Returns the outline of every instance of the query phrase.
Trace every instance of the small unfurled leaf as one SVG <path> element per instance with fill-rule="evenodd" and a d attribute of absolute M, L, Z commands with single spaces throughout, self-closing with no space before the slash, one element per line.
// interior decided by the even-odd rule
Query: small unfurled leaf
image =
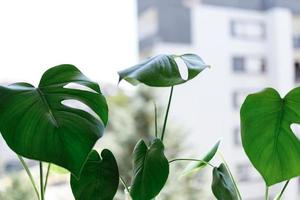
<path fill-rule="evenodd" d="M 134 172 L 132 183 L 130 189 L 130 193 L 133 200 L 150 200 L 157 196 L 165 184 L 167 180 L 169 172 L 169 164 L 164 154 L 164 146 L 160 139 L 155 139 L 148 148 L 143 140 L 139 141 L 136 146 L 133 153 L 134 162 L 133 163 Z"/>
<path fill-rule="evenodd" d="M 124 79 L 130 83 L 134 85 L 139 83 L 143 83 L 149 86 L 158 87 L 167 87 L 176 85 L 181 84 L 187 81 L 192 79 L 196 76 L 202 71 L 209 66 L 204 63 L 202 59 L 198 56 L 194 54 L 185 54 L 180 56 L 174 55 L 160 55 L 150 58 L 139 64 L 127 69 L 123 70 L 119 72 L 119 81 Z M 187 79 L 182 78 L 181 73 L 180 75 L 179 67 L 176 62 L 176 58 L 182 59 L 187 69 L 188 75 Z"/>
<path fill-rule="evenodd" d="M 84 166 L 80 179 L 78 179 L 73 175 L 71 175 L 71 186 L 73 194 L 76 200 L 112 200 L 116 193 L 118 188 L 119 182 L 119 173 L 117 163 L 115 158 L 110 150 L 104 149 L 101 154 L 102 160 L 97 152 L 93 150 Z"/>
<path fill-rule="evenodd" d="M 300 87 L 291 90 L 284 98 L 281 98 L 278 92 L 272 88 L 268 88 L 258 93 L 252 94 L 248 96 L 243 104 L 240 112 L 241 118 L 241 134 L 243 147 L 247 155 L 254 166 L 260 173 L 268 186 L 296 177 L 300 175 L 300 142 L 292 129 L 292 124 L 300 124 Z"/>
<path fill-rule="evenodd" d="M 202 169 L 207 166 L 207 163 L 211 161 L 211 160 L 215 155 L 218 149 L 220 142 L 219 140 L 213 147 L 201 160 L 201 161 L 196 162 L 192 162 L 188 165 L 184 171 L 183 175 L 188 175 L 192 173 L 200 171 Z M 203 161 L 205 162 L 202 162 Z"/>
<path fill-rule="evenodd" d="M 90 80 L 75 67 L 71 65 L 60 65 L 47 70 L 43 75 L 37 88 L 27 83 L 18 83 L 8 86 L 0 86 L 0 131 L 3 137 L 10 148 L 18 154 L 29 159 L 34 159 L 58 165 L 65 168 L 78 177 L 89 153 L 98 139 L 102 136 L 104 128 L 107 122 L 108 114 L 108 109 L 106 101 L 101 92 L 98 84 Z M 74 108 L 63 104 L 64 100 L 73 100 L 81 103 L 90 109 L 91 113 L 78 107 Z M 78 84 L 93 91 L 88 91 L 75 88 L 65 88 L 69 84 Z"/>
<path fill-rule="evenodd" d="M 215 167 L 213 170 L 213 175 L 212 190 L 215 197 L 219 200 L 238 200 L 238 195 L 233 182 L 227 169 L 226 170 L 226 166 L 222 163 L 219 167 Z"/>

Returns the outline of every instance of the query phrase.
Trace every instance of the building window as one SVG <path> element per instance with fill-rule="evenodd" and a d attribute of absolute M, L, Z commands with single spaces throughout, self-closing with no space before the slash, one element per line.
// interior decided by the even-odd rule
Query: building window
<path fill-rule="evenodd" d="M 247 39 L 253 40 L 251 39 L 257 40 L 261 40 L 265 38 L 265 25 L 263 22 L 254 20 L 232 20 L 231 23 L 231 35 L 236 38 L 244 39 L 249 40 Z"/>
<path fill-rule="evenodd" d="M 247 163 L 240 163 L 242 164 L 237 164 L 236 168 L 237 180 L 240 182 L 259 182 L 260 180 L 260 178 L 256 172 L 254 171 L 252 166 Z"/>
<path fill-rule="evenodd" d="M 244 91 L 234 91 L 232 95 L 233 101 L 233 108 L 238 109 L 240 108 L 245 98 L 246 94 Z"/>
<path fill-rule="evenodd" d="M 266 72 L 266 64 L 265 59 L 259 56 L 247 56 L 249 57 L 241 56 L 234 56 L 232 59 L 232 67 L 234 72 L 236 73 L 261 74 Z"/>
<path fill-rule="evenodd" d="M 244 57 L 238 56 L 237 57 L 233 57 L 233 71 L 236 72 L 244 72 L 245 70 L 245 61 Z"/>
<path fill-rule="evenodd" d="M 240 128 L 239 127 L 235 127 L 237 128 L 234 128 L 233 133 L 233 140 L 234 146 L 240 147 L 242 143 L 241 140 Z"/>
<path fill-rule="evenodd" d="M 236 168 L 237 169 L 238 181 L 241 182 L 246 182 L 250 180 L 250 169 L 249 171 L 250 166 L 247 164 L 238 164 Z"/>
<path fill-rule="evenodd" d="M 293 38 L 293 40 L 294 48 L 299 49 L 300 49 L 300 33 L 299 35 L 295 35 Z"/>
<path fill-rule="evenodd" d="M 296 61 L 294 65 L 295 67 L 295 80 L 296 82 L 300 82 L 300 62 Z"/>
<path fill-rule="evenodd" d="M 240 88 L 235 90 L 232 93 L 232 104 L 234 109 L 240 109 L 240 108 L 242 105 L 244 101 L 247 96 L 248 95 L 257 91 L 261 89 L 252 88 L 254 89 L 248 88 Z"/>

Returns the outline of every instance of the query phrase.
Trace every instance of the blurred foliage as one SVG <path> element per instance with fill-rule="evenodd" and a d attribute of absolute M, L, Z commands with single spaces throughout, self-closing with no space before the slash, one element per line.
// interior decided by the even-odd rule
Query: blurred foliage
<path fill-rule="evenodd" d="M 9 181 L 8 187 L 5 188 L 5 190 L 0 192 L 0 200 L 33 200 L 35 199 L 35 195 L 29 182 L 26 182 L 29 180 L 23 180 L 28 177 L 17 176 L 15 175 L 11 177 Z"/>
<path fill-rule="evenodd" d="M 117 159 L 119 166 L 120 174 L 126 181 L 128 185 L 130 185 L 132 173 L 132 153 L 136 143 L 141 137 L 147 142 L 154 138 L 155 134 L 154 102 L 156 98 L 153 90 L 142 86 L 135 91 L 128 94 L 119 89 L 112 95 L 109 95 L 108 102 L 110 110 L 110 116 L 108 128 L 104 139 L 101 143 L 110 145 L 105 145 L 105 148 L 111 148 Z M 184 162 L 182 163 L 172 163 L 170 167 L 170 175 L 166 186 L 158 199 L 167 200 L 180 200 L 184 199 L 195 200 L 203 199 L 203 193 L 200 188 L 201 183 L 197 177 L 186 177 L 182 178 L 181 174 L 188 163 Z M 167 125 L 165 142 L 166 154 L 169 159 L 180 157 L 184 151 L 184 137 L 185 133 L 180 126 L 180 124 L 176 123 L 170 118 Z M 166 106 L 157 105 L 158 115 L 158 136 L 161 132 Z M 117 199 L 124 200 L 123 194 L 124 188 L 120 186 Z"/>

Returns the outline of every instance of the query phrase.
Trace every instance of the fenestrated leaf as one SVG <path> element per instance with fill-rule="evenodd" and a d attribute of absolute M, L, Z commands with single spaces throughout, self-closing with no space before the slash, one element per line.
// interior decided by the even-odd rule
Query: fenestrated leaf
<path fill-rule="evenodd" d="M 261 92 L 249 95 L 243 104 L 241 110 L 241 133 L 243 146 L 246 153 L 253 165 L 260 173 L 268 186 L 296 177 L 300 175 L 300 143 L 298 139 L 291 129 L 291 125 L 294 123 L 300 124 L 300 88 L 296 88 L 291 91 L 283 98 L 281 98 L 277 91 L 271 88 L 268 88 Z"/>
<path fill-rule="evenodd" d="M 119 175 L 118 166 L 115 158 L 110 150 L 104 149 L 101 154 L 102 160 L 97 152 L 98 151 L 93 150 L 84 166 L 80 179 L 78 180 L 75 176 L 71 175 L 71 186 L 73 194 L 76 200 L 112 200 L 116 193 L 118 188 L 119 182 Z"/>
<path fill-rule="evenodd" d="M 160 139 L 155 139 L 148 148 L 143 140 L 140 140 L 137 144 L 134 150 L 133 156 L 134 160 L 133 165 L 134 170 L 134 174 L 131 187 L 130 188 L 130 193 L 133 200 L 150 200 L 159 194 L 159 193 L 165 184 L 167 180 L 169 172 L 169 164 L 164 154 L 164 146 Z"/>
<path fill-rule="evenodd" d="M 207 166 L 207 164 L 215 155 L 218 149 L 220 142 L 219 140 L 213 147 L 201 160 L 202 161 L 196 162 L 191 162 L 185 169 L 183 174 L 186 175 L 200 171 L 202 169 Z"/>
<path fill-rule="evenodd" d="M 166 87 L 181 84 L 189 80 L 190 80 L 196 76 L 202 71 L 209 66 L 204 63 L 202 59 L 198 56 L 194 54 L 185 54 L 180 56 L 174 55 L 159 55 L 151 58 L 139 64 L 127 69 L 123 70 L 119 72 L 119 81 L 124 79 L 134 85 L 139 83 L 143 83 L 149 86 L 160 87 Z M 179 68 L 175 60 L 177 58 L 181 58 L 186 65 L 188 72 L 188 77 L 186 80 L 181 77 L 180 73 Z"/>
<path fill-rule="evenodd" d="M 45 72 L 37 89 L 28 83 L 18 83 L 5 87 L 0 85 L 0 131 L 9 147 L 18 154 L 27 158 L 53 163 L 58 165 L 67 169 L 75 175 L 79 177 L 83 165 L 95 142 L 102 136 L 104 127 L 107 122 L 108 112 L 106 101 L 100 90 L 99 85 L 91 81 L 85 76 L 75 67 L 71 65 L 61 65 L 52 68 Z M 62 101 L 71 99 L 79 101 L 93 110 L 93 114 L 79 109 L 73 108 L 63 105 Z M 82 85 L 93 90 L 93 92 L 84 90 L 65 88 L 68 83 L 74 83 Z"/>
<path fill-rule="evenodd" d="M 238 195 L 233 182 L 228 171 L 223 163 L 218 167 L 215 167 L 213 170 L 213 174 L 212 189 L 214 196 L 219 200 L 238 200 Z"/>

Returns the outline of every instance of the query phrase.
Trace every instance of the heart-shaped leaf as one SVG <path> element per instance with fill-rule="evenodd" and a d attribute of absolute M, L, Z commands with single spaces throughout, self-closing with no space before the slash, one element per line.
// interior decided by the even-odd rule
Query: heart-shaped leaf
<path fill-rule="evenodd" d="M 213 174 L 212 189 L 213 193 L 218 200 L 238 200 L 238 195 L 233 182 L 229 173 L 225 165 L 222 163 L 219 167 L 215 167 L 213 170 Z"/>
<path fill-rule="evenodd" d="M 207 164 L 215 155 L 218 149 L 220 142 L 219 140 L 213 147 L 201 160 L 202 161 L 197 162 L 193 162 L 189 165 L 188 165 L 184 171 L 184 175 L 187 175 L 192 173 L 197 172 L 204 168 Z"/>
<path fill-rule="evenodd" d="M 149 86 L 160 87 L 167 87 L 176 85 L 184 83 L 198 75 L 199 73 L 209 66 L 204 63 L 202 59 L 198 56 L 194 54 L 185 54 L 180 56 L 174 55 L 159 55 L 151 58 L 139 64 L 132 67 L 119 72 L 119 81 L 124 79 L 134 85 L 139 83 L 143 83 Z M 179 68 L 176 62 L 176 58 L 182 59 L 185 64 L 187 68 L 188 74 L 188 79 L 183 79 L 180 74 Z"/>
<path fill-rule="evenodd" d="M 135 147 L 133 154 L 134 162 L 133 161 L 134 174 L 131 187 L 130 188 L 130 193 L 133 200 L 150 200 L 159 194 L 159 193 L 165 184 L 167 180 L 169 172 L 169 164 L 164 154 L 164 146 L 160 139 L 155 139 L 148 148 L 143 140 L 140 140 Z"/>
<path fill-rule="evenodd" d="M 115 158 L 113 154 L 108 149 L 104 149 L 101 154 L 102 160 L 97 152 L 98 151 L 93 150 L 84 166 L 80 179 L 78 180 L 75 176 L 71 175 L 71 186 L 73 194 L 76 200 L 112 200 L 116 193 L 118 188 L 119 182 L 119 175 L 118 166 Z"/>
<path fill-rule="evenodd" d="M 27 83 L 17 83 L 6 87 L 0 86 L 0 131 L 9 147 L 19 155 L 29 158 L 56 164 L 67 169 L 79 178 L 82 167 L 95 143 L 103 134 L 104 126 L 107 122 L 108 114 L 108 107 L 97 83 L 91 81 L 85 76 L 75 67 L 71 65 L 61 65 L 52 68 L 45 72 L 37 89 Z M 91 113 L 63 105 L 62 101 L 71 99 L 79 101 L 89 107 L 94 112 Z M 74 83 L 82 85 L 89 88 L 94 91 L 88 91 L 66 88 L 64 87 L 70 83 Z"/>
<path fill-rule="evenodd" d="M 281 98 L 277 91 L 271 88 L 268 88 L 261 92 L 249 95 L 243 104 L 241 110 L 241 133 L 243 146 L 245 151 L 253 165 L 260 173 L 268 186 L 296 177 L 300 175 L 300 142 L 291 129 L 291 125 L 294 123 L 300 124 L 300 88 L 296 88 L 291 91 L 283 98 Z"/>

